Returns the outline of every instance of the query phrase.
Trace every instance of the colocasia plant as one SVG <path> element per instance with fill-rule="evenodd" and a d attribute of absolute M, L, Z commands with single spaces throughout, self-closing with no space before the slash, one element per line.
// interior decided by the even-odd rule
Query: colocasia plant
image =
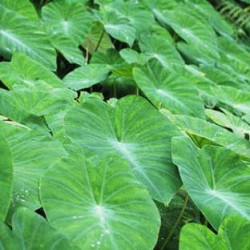
<path fill-rule="evenodd" d="M 188 250 L 250 250 L 250 48 L 237 39 L 237 32 L 207 0 L 112 0 L 56 0 L 50 1 L 0 0 L 0 232 L 0 250 L 72 249 L 127 250 L 173 249 Z"/>

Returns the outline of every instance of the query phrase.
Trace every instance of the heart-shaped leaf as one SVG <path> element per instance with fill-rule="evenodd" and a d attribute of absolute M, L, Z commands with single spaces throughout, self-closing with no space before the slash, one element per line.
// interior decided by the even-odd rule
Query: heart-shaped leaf
<path fill-rule="evenodd" d="M 83 4 L 74 2 L 53 1 L 42 8 L 42 18 L 51 42 L 71 63 L 75 63 L 83 66 L 85 61 L 81 51 L 78 47 L 84 40 L 88 33 L 90 32 L 93 20 L 91 15 L 87 11 Z"/>
<path fill-rule="evenodd" d="M 213 250 L 218 249 L 233 250 L 235 249 L 248 250 L 250 247 L 249 239 L 250 235 L 250 223 L 244 219 L 236 216 L 232 216 L 225 219 L 219 228 L 218 236 L 213 233 L 206 227 L 202 225 L 196 224 L 191 223 L 184 226 L 181 232 L 180 241 L 180 250 L 191 250 L 189 249 L 198 250 Z"/>
<path fill-rule="evenodd" d="M 178 175 L 175 168 L 172 163 L 170 153 L 171 149 L 170 144 L 170 137 L 179 134 L 178 130 L 166 119 L 153 108 L 145 99 L 135 96 L 129 96 L 119 100 L 114 108 L 101 101 L 91 99 L 86 101 L 82 107 L 69 110 L 65 118 L 65 125 L 66 135 L 81 146 L 88 157 L 97 156 L 104 157 L 109 156 L 116 157 L 118 156 L 124 158 L 130 165 L 135 175 L 148 189 L 153 198 L 166 203 L 170 201 L 171 198 L 180 186 Z"/>
<path fill-rule="evenodd" d="M 104 249 L 152 249 L 156 241 L 160 223 L 159 214 L 155 205 L 145 189 L 138 182 L 134 177 L 129 167 L 122 160 L 109 158 L 94 165 L 90 164 L 77 152 L 71 154 L 71 157 L 56 163 L 42 179 L 41 186 L 41 195 L 42 203 L 51 225 L 62 232 L 77 245 L 83 249 L 89 249 L 93 248 Z"/>
<path fill-rule="evenodd" d="M 123 12 L 124 4 L 123 2 L 119 1 L 115 1 L 112 3 L 106 4 L 101 6 L 100 13 L 98 13 L 98 17 L 103 24 L 106 32 L 113 37 L 118 40 L 127 43 L 131 47 L 136 37 L 136 30 L 133 26 L 128 16 Z"/>
<path fill-rule="evenodd" d="M 189 194 L 198 207 L 216 230 L 223 220 L 230 215 L 237 215 L 250 220 L 250 184 L 249 180 L 250 176 L 250 170 L 247 165 L 242 162 L 236 154 L 229 150 L 224 148 L 212 146 L 205 146 L 200 150 L 192 143 L 190 139 L 183 137 L 174 137 L 172 143 L 172 152 L 173 162 L 178 166 L 182 180 Z"/>

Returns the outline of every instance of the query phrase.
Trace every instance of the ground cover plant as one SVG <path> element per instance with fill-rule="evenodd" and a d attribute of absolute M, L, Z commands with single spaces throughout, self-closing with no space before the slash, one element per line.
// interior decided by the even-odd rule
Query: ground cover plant
<path fill-rule="evenodd" d="M 0 232 L 0 249 L 65 249 L 135 250 L 160 249 L 201 250 L 212 249 L 249 250 L 250 245 L 250 49 L 246 42 L 241 39 L 236 26 L 228 22 L 220 13 L 231 14 L 228 10 L 216 10 L 211 3 L 205 0 L 95 0 L 55 0 L 51 1 L 33 0 L 0 0 Z M 244 9 L 250 3 L 244 0 Z"/>

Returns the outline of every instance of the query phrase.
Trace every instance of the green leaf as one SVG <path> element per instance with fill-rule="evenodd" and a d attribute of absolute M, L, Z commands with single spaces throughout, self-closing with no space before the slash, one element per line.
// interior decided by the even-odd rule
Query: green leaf
<path fill-rule="evenodd" d="M 192 136 L 194 140 L 197 140 L 197 144 L 201 144 L 202 147 L 203 144 L 209 144 L 220 145 L 224 147 L 233 151 L 238 154 L 243 158 L 250 159 L 250 142 L 244 139 L 240 138 L 227 130 L 222 128 L 221 127 L 201 119 L 188 116 L 181 115 L 177 115 L 171 117 L 172 122 L 179 126 L 187 133 Z M 202 138 L 204 141 L 203 143 Z"/>
<path fill-rule="evenodd" d="M 87 12 L 83 4 L 74 2 L 69 2 L 55 1 L 57 2 L 52 2 L 46 5 L 42 8 L 42 18 L 48 34 L 53 45 L 72 63 L 76 63 L 82 65 L 84 62 L 82 54 L 78 47 L 83 41 L 91 29 L 93 19 L 91 15 Z"/>
<path fill-rule="evenodd" d="M 191 44 L 188 44 L 184 42 L 180 41 L 181 42 L 177 42 L 177 47 L 181 54 L 183 54 L 186 59 L 187 62 L 190 63 L 199 65 L 202 64 L 207 66 L 208 65 L 213 65 L 215 64 L 217 60 L 208 55 L 202 51 L 198 49 Z"/>
<path fill-rule="evenodd" d="M 28 126 L 32 126 L 35 124 L 42 126 L 44 122 L 42 120 L 44 115 L 52 114 L 69 106 L 74 106 L 74 99 L 76 95 L 75 93 L 68 89 L 57 88 L 53 89 L 47 89 L 46 91 L 46 86 L 42 85 L 42 86 L 30 88 L 29 89 L 18 86 L 17 85 L 13 91 L 7 91 L 0 88 L 0 112 L 5 116 L 15 121 L 19 122 Z"/>
<path fill-rule="evenodd" d="M 154 19 L 154 17 L 151 11 L 149 11 L 143 7 L 141 3 L 134 1 L 125 1 L 124 5 L 122 6 L 120 12 L 125 14 L 129 20 L 133 28 L 134 27 L 135 28 L 137 37 L 139 36 L 141 32 L 148 30 L 156 23 Z"/>
<path fill-rule="evenodd" d="M 207 66 L 202 65 L 200 68 L 200 69 L 206 76 L 208 78 L 212 81 L 219 85 L 234 87 L 238 89 L 243 89 L 241 90 L 249 89 L 250 91 L 250 87 L 247 82 L 246 82 L 242 79 L 240 74 L 234 75 L 236 74 L 231 74 L 221 67 L 221 65 L 220 64 L 220 68 L 215 67 L 211 65 L 212 66 Z"/>
<path fill-rule="evenodd" d="M 80 145 L 88 157 L 92 157 L 97 155 L 101 157 L 123 157 L 131 167 L 135 175 L 148 189 L 154 199 L 167 203 L 178 189 L 180 185 L 178 174 L 172 163 L 170 153 L 171 149 L 170 144 L 170 137 L 179 134 L 178 130 L 166 119 L 153 108 L 145 99 L 135 96 L 129 96 L 119 100 L 114 108 L 101 101 L 93 100 L 87 100 L 81 108 L 76 108 L 69 110 L 65 118 L 65 126 L 66 134 L 75 142 Z"/>
<path fill-rule="evenodd" d="M 243 76 L 244 80 L 249 82 L 250 74 L 250 66 L 249 68 L 250 62 L 250 52 L 242 46 L 238 45 L 238 42 L 235 41 L 231 39 L 227 39 L 222 37 L 220 38 L 219 39 L 219 48 L 221 56 L 221 62 L 227 63 L 225 64 L 227 65 L 231 65 L 234 69 L 235 70 Z"/>
<path fill-rule="evenodd" d="M 188 192 L 192 199 L 214 228 L 217 230 L 223 219 L 231 215 L 237 215 L 250 220 L 250 184 L 249 180 L 250 174 L 250 170 L 236 154 L 229 150 L 224 148 L 212 146 L 206 146 L 199 150 L 191 141 L 190 139 L 183 137 L 175 137 L 172 141 L 172 152 L 173 162 L 178 166 L 181 178 Z"/>
<path fill-rule="evenodd" d="M 104 67 L 107 67 L 112 70 L 112 69 L 124 67 L 124 62 L 120 55 L 119 54 L 115 49 L 109 49 L 103 52 L 99 52 L 99 51 L 93 54 L 93 56 L 91 59 L 91 64 L 102 64 L 106 66 Z"/>
<path fill-rule="evenodd" d="M 234 115 L 226 110 L 223 109 L 223 112 L 212 110 L 207 109 L 206 111 L 206 115 L 213 121 L 217 124 L 224 127 L 232 129 L 233 132 L 240 137 L 244 138 L 246 134 L 250 135 L 250 126 L 246 123 L 240 118 Z"/>
<path fill-rule="evenodd" d="M 8 226 L 1 222 L 0 225 L 0 234 L 1 236 L 0 241 L 1 249 L 20 249 L 20 241 L 16 235 L 15 237 L 12 233 L 12 232 Z"/>
<path fill-rule="evenodd" d="M 158 210 L 145 189 L 136 181 L 130 169 L 124 162 L 117 159 L 106 159 L 94 165 L 89 164 L 79 153 L 75 153 L 69 158 L 63 160 L 54 165 L 42 179 L 41 186 L 41 195 L 42 203 L 51 225 L 62 232 L 77 245 L 83 249 L 89 249 L 93 248 L 104 249 L 152 249 L 156 241 L 160 224 L 160 220 Z"/>
<path fill-rule="evenodd" d="M 233 36 L 235 31 L 234 32 L 233 26 L 228 23 L 222 16 L 219 12 L 215 10 L 213 6 L 208 2 L 210 1 L 202 0 L 186 0 L 183 7 L 187 10 L 188 13 L 193 13 L 192 17 L 193 16 L 197 16 L 200 17 L 205 18 L 210 25 L 221 35 L 228 36 Z"/>
<path fill-rule="evenodd" d="M 103 26 L 102 24 L 98 22 L 94 22 L 92 26 L 92 30 L 91 31 L 87 36 L 83 42 L 82 45 L 88 50 L 90 54 L 93 54 L 98 48 L 98 51 L 103 52 L 104 52 L 109 49 L 114 49 L 114 45 L 113 45 L 109 36 L 105 31 Z M 99 46 L 98 44 L 99 42 Z"/>
<path fill-rule="evenodd" d="M 191 15 L 188 12 L 187 8 L 182 7 L 178 7 L 171 11 L 167 11 L 165 10 L 160 14 L 158 16 L 159 19 L 170 26 L 174 31 L 190 45 L 195 49 L 213 58 L 219 58 L 218 50 L 217 39 L 216 35 L 211 26 L 206 22 L 205 22 L 203 18 L 198 18 Z"/>
<path fill-rule="evenodd" d="M 23 1 L 15 0 L 0 0 L 0 5 L 4 6 L 7 9 L 14 11 L 18 14 L 31 19 L 36 20 L 38 19 L 38 16 L 36 11 L 32 3 L 28 0 L 21 0 Z"/>
<path fill-rule="evenodd" d="M 145 68 L 135 68 L 133 71 L 134 78 L 136 82 L 140 88 L 154 105 L 158 107 L 162 106 L 167 109 L 176 114 L 185 114 L 192 115 L 204 118 L 204 109 L 203 104 L 195 88 L 185 78 L 181 77 L 177 74 L 168 69 L 164 68 L 155 60 L 155 61 L 148 63 Z"/>
<path fill-rule="evenodd" d="M 213 250 L 217 249 L 230 250 L 237 249 L 248 250 L 250 247 L 249 239 L 250 235 L 250 223 L 240 217 L 232 216 L 224 220 L 219 229 L 218 236 L 213 233 L 206 227 L 202 225 L 192 223 L 184 226 L 181 233 L 180 242 L 180 250 L 191 250 L 189 249 L 198 250 L 202 249 L 205 250 Z"/>
<path fill-rule="evenodd" d="M 127 43 L 130 47 L 132 46 L 136 37 L 136 30 L 133 26 L 127 15 L 126 16 L 122 10 L 123 7 L 123 3 L 118 2 L 120 1 L 114 1 L 116 2 L 106 5 L 102 5 L 99 14 L 98 12 L 98 17 L 104 26 L 105 31 L 110 35 L 116 39 L 123 42 Z"/>
<path fill-rule="evenodd" d="M 26 206 L 32 209 L 38 209 L 40 206 L 40 200 L 38 195 L 39 181 L 41 177 L 46 171 L 49 166 L 67 154 L 60 143 L 44 133 L 43 133 L 23 127 L 17 126 L 14 124 L 0 122 L 1 133 L 5 136 L 6 140 L 9 144 L 12 155 L 14 176 L 12 198 L 12 210 L 16 210 L 16 206 Z"/>
<path fill-rule="evenodd" d="M 225 104 L 245 114 L 246 114 L 250 113 L 250 96 L 249 92 L 243 91 L 239 89 L 233 88 L 235 87 L 223 86 L 219 86 L 217 87 L 212 87 L 213 94 L 217 97 L 220 102 L 221 103 Z"/>
<path fill-rule="evenodd" d="M 32 21 L 18 14 L 14 11 L 9 10 L 0 5 L 0 14 L 1 12 L 0 21 L 0 54 L 9 59 L 14 52 L 22 52 L 26 54 L 46 67 L 55 71 L 56 67 L 56 57 L 55 50 L 53 49 L 46 36 L 40 28 L 38 23 Z"/>
<path fill-rule="evenodd" d="M 6 215 L 10 204 L 13 180 L 12 158 L 12 155 L 8 144 L 4 137 L 2 136 L 2 132 L 1 130 L 0 139 L 0 184 L 2 191 L 0 198 L 0 204 L 1 202 L 0 211 L 0 222 L 5 220 Z"/>
<path fill-rule="evenodd" d="M 129 64 L 131 64 L 135 63 L 140 65 L 144 65 L 148 60 L 149 58 L 148 56 L 141 53 L 140 54 L 136 51 L 132 49 L 128 48 L 124 48 L 126 49 L 122 49 L 119 53 L 122 58 Z"/>
<path fill-rule="evenodd" d="M 68 87 L 75 90 L 78 90 L 90 87 L 93 85 L 105 80 L 108 76 L 109 70 L 101 65 L 95 64 L 89 64 L 78 68 L 75 70 L 66 75 L 63 80 L 64 84 Z"/>
<path fill-rule="evenodd" d="M 159 34 L 156 34 L 158 33 L 152 35 L 152 32 L 145 32 L 139 36 L 139 46 L 141 50 L 149 59 L 152 58 L 156 59 L 163 65 L 161 66 L 168 67 L 176 64 L 180 64 L 183 65 L 183 60 L 180 55 L 177 51 L 170 35 L 166 31 Z M 157 31 L 157 29 L 154 30 Z"/>
<path fill-rule="evenodd" d="M 4 248 L 2 249 L 24 249 L 22 250 L 31 249 L 68 249 L 73 250 L 78 248 L 67 240 L 66 237 L 51 227 L 45 219 L 26 208 L 19 208 L 13 216 L 12 221 L 12 231 L 6 226 L 2 224 L 0 227 L 0 234 L 5 236 L 0 238 L 0 243 Z"/>
<path fill-rule="evenodd" d="M 72 44 L 76 44 L 76 46 L 80 45 L 90 30 L 91 30 L 92 18 L 85 8 L 81 3 L 66 3 L 62 4 L 61 0 L 56 2 L 52 2 L 46 5 L 42 9 L 42 17 L 46 25 L 48 25 L 49 30 L 49 34 L 53 36 L 58 34 L 62 37 L 68 37 L 72 42 Z"/>
<path fill-rule="evenodd" d="M 50 40 L 51 42 L 58 52 L 60 52 L 68 61 L 69 62 L 73 64 L 83 65 L 86 63 L 86 59 L 84 58 L 83 53 L 76 45 L 72 44 L 72 42 L 69 38 L 60 36 L 60 34 L 56 34 L 52 36 L 51 35 Z"/>
<path fill-rule="evenodd" d="M 27 87 L 27 88 L 34 87 L 41 84 L 45 84 L 49 87 L 64 87 L 63 82 L 52 72 L 44 66 L 25 55 L 20 53 L 15 53 L 12 57 L 11 62 L 4 62 L 0 63 L 0 78 L 3 82 L 9 89 L 13 89 L 14 85 L 21 85 Z"/>

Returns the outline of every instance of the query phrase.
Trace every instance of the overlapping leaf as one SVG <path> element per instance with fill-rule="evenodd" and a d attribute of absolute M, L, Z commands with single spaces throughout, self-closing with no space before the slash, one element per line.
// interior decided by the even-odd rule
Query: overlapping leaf
<path fill-rule="evenodd" d="M 207 227 L 197 224 L 188 224 L 183 227 L 180 239 L 180 250 L 189 250 L 191 249 L 196 250 L 205 249 L 203 250 L 218 249 L 223 249 L 227 250 L 234 249 L 239 249 L 246 250 L 250 248 L 249 238 L 250 236 L 250 223 L 244 219 L 234 216 L 228 218 L 224 220 L 219 229 L 218 235 L 216 235 L 210 231 Z"/>
<path fill-rule="evenodd" d="M 84 59 L 82 53 L 78 48 L 91 29 L 92 23 L 92 17 L 86 10 L 83 4 L 74 2 L 69 2 L 57 1 L 49 4 L 42 8 L 42 17 L 48 34 L 52 43 L 71 63 L 76 63 L 82 65 L 84 64 Z"/>
<path fill-rule="evenodd" d="M 55 70 L 56 66 L 56 59 L 55 52 L 48 40 L 44 32 L 43 32 L 38 24 L 19 14 L 14 11 L 9 10 L 2 5 L 0 5 L 0 14 L 1 12 L 0 21 L 0 51 L 1 55 L 9 59 L 14 52 L 22 52 L 26 54 L 35 60 L 39 61 L 41 64 L 50 69 Z"/>
<path fill-rule="evenodd" d="M 19 85 L 24 86 L 27 88 L 34 87 L 44 84 L 46 88 L 54 88 L 59 87 L 59 88 L 64 86 L 61 80 L 52 72 L 27 56 L 23 54 L 19 53 L 15 53 L 12 57 L 11 62 L 2 62 L 0 65 L 0 79 L 9 89 L 13 89 L 13 85 Z"/>
<path fill-rule="evenodd" d="M 215 96 L 219 99 L 221 103 L 225 104 L 243 113 L 244 114 L 248 114 L 250 111 L 250 96 L 249 92 L 246 92 L 236 88 L 227 86 L 222 86 L 218 87 L 213 87 L 212 90 Z"/>
<path fill-rule="evenodd" d="M 65 236 L 58 232 L 49 225 L 47 221 L 27 208 L 21 208 L 13 215 L 12 222 L 12 232 L 6 225 L 2 224 L 0 226 L 0 236 L 1 234 L 0 242 L 2 249 L 21 249 L 25 250 L 32 249 L 49 249 L 53 250 L 66 249 L 73 250 L 78 248 L 67 240 Z"/>
<path fill-rule="evenodd" d="M 39 19 L 38 18 L 37 12 L 32 4 L 29 0 L 21 0 L 23 1 L 15 0 L 0 0 L 0 5 L 4 6 L 4 8 L 11 10 L 16 12 L 17 15 L 21 15 L 28 18 L 35 20 Z"/>
<path fill-rule="evenodd" d="M 173 161 L 178 167 L 183 182 L 189 194 L 198 207 L 216 230 L 223 220 L 230 215 L 238 215 L 250 221 L 250 181 L 250 170 L 236 154 L 229 150 L 224 148 L 212 146 L 206 146 L 200 150 L 192 143 L 190 139 L 183 137 L 174 137 L 172 144 L 172 153 Z"/>
<path fill-rule="evenodd" d="M 240 118 L 225 110 L 223 110 L 223 113 L 218 111 L 212 110 L 206 110 L 206 115 L 213 121 L 217 124 L 224 127 L 232 129 L 233 132 L 241 137 L 245 138 L 245 135 L 250 135 L 250 126 Z"/>
<path fill-rule="evenodd" d="M 41 176 L 45 173 L 48 167 L 59 159 L 67 154 L 60 143 L 53 139 L 47 134 L 33 130 L 23 126 L 18 126 L 18 124 L 1 122 L 0 125 L 1 132 L 5 137 L 10 147 L 11 153 L 12 153 L 14 177 L 13 183 L 12 202 L 12 210 L 17 206 L 23 205 L 29 207 L 32 209 L 36 209 L 40 207 L 40 200 L 38 194 L 39 181 Z"/>
<path fill-rule="evenodd" d="M 133 72 L 136 82 L 141 89 L 154 105 L 163 107 L 167 109 L 176 114 L 184 114 L 193 115 L 199 117 L 204 117 L 204 109 L 203 104 L 199 97 L 196 89 L 187 81 L 183 78 L 167 69 L 163 68 L 160 64 L 155 61 L 153 61 L 144 68 L 135 68 Z"/>
<path fill-rule="evenodd" d="M 11 151 L 7 142 L 1 134 L 0 135 L 0 184 L 1 188 L 3 191 L 0 197 L 0 202 L 1 206 L 0 207 L 0 222 L 4 221 L 7 212 L 10 204 L 13 181 L 13 177 L 12 158 Z"/>
<path fill-rule="evenodd" d="M 217 40 L 216 35 L 211 26 L 201 18 L 194 17 L 188 13 L 188 9 L 182 7 L 178 7 L 173 10 L 169 11 L 164 10 L 158 16 L 159 19 L 173 28 L 173 30 L 198 52 L 202 52 L 210 57 L 215 58 L 219 57 L 218 51 Z"/>
<path fill-rule="evenodd" d="M 66 134 L 81 146 L 86 154 L 90 157 L 97 155 L 101 157 L 115 157 L 119 156 L 123 158 L 128 162 L 137 178 L 147 187 L 152 197 L 160 201 L 168 202 L 179 187 L 180 184 L 176 170 L 172 164 L 170 153 L 171 152 L 170 141 L 171 136 L 178 135 L 178 130 L 166 119 L 161 115 L 146 101 L 142 97 L 128 96 L 118 101 L 114 108 L 98 100 L 90 100 L 85 102 L 82 108 L 75 108 L 69 111 L 65 118 L 65 124 Z"/>
<path fill-rule="evenodd" d="M 175 48 L 172 39 L 168 33 L 166 32 L 168 31 L 162 31 L 157 34 L 157 30 L 155 27 L 155 33 L 149 32 L 145 32 L 139 36 L 139 44 L 140 48 L 144 55 L 148 57 L 148 59 L 153 58 L 158 60 L 163 66 L 168 67 L 172 65 L 173 64 L 179 64 L 183 65 L 183 61 L 180 55 Z"/>
<path fill-rule="evenodd" d="M 201 146 L 207 144 L 220 145 L 233 151 L 239 155 L 244 158 L 250 159 L 250 142 L 235 135 L 227 130 L 220 127 L 214 124 L 201 119 L 188 116 L 180 115 L 171 116 L 172 121 L 181 128 L 187 133 Z"/>
<path fill-rule="evenodd" d="M 66 76 L 63 80 L 63 81 L 66 86 L 75 90 L 79 90 L 82 89 L 87 88 L 106 79 L 108 76 L 109 71 L 108 68 L 106 68 L 100 65 L 96 64 L 90 64 L 78 68 L 72 72 L 67 75 Z"/>

